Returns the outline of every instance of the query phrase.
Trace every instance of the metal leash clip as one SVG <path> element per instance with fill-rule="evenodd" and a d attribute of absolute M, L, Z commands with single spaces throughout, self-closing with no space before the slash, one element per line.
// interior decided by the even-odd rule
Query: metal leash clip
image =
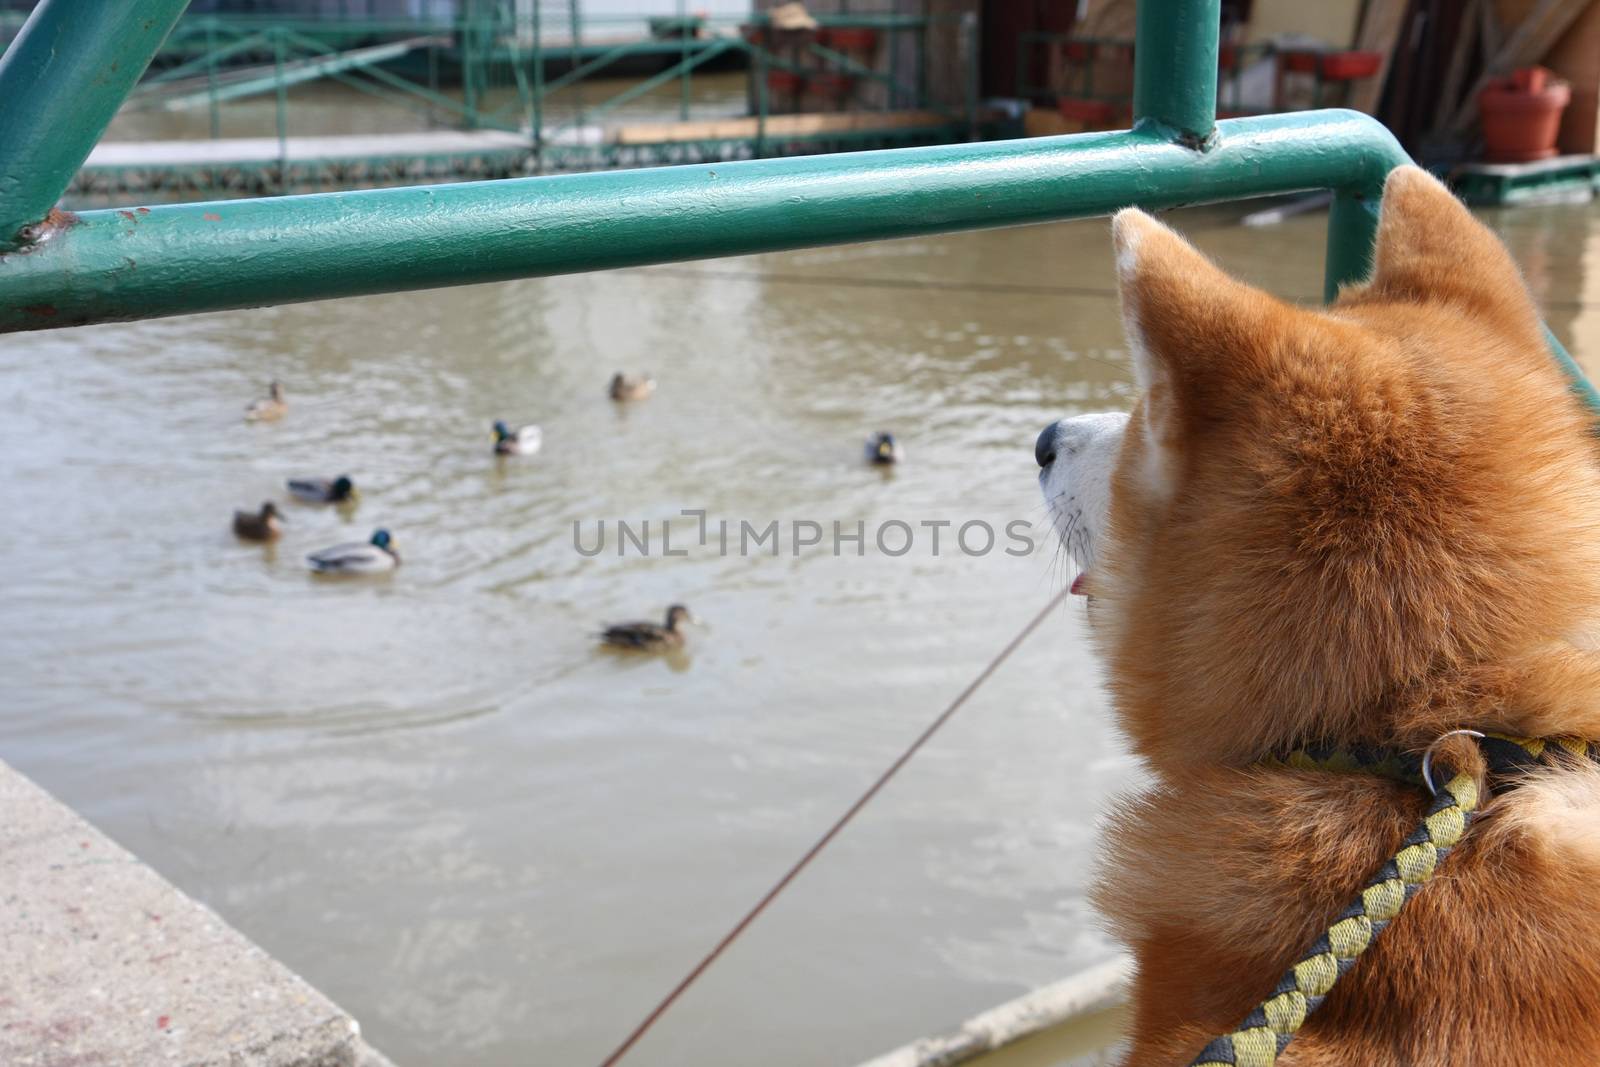
<path fill-rule="evenodd" d="M 1424 752 L 1421 764 L 1421 775 L 1425 785 L 1433 796 L 1438 796 L 1438 790 L 1435 786 L 1431 774 L 1432 762 L 1435 750 L 1441 743 L 1454 736 L 1461 735 L 1471 736 L 1475 739 L 1483 739 L 1485 734 L 1476 730 L 1464 728 L 1449 731 L 1441 735 L 1432 742 Z"/>

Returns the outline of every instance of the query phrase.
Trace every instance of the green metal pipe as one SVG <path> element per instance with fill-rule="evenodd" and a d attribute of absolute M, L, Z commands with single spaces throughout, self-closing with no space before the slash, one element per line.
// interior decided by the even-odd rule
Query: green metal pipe
<path fill-rule="evenodd" d="M 1145 0 L 1137 6 L 1134 93 L 1133 103 L 1135 123 L 1154 123 L 1168 131 L 1169 136 L 1197 149 L 1206 143 L 1215 126 L 1221 0 Z"/>
<path fill-rule="evenodd" d="M 649 93 L 663 85 L 728 51 L 745 47 L 744 42 L 724 39 L 715 42 L 684 63 L 675 64 L 637 84 L 611 97 L 588 112 L 587 119 L 592 121 L 631 101 Z M 551 136 L 580 126 L 586 117 L 581 113 L 552 130 Z"/>
<path fill-rule="evenodd" d="M 134 3 L 99 0 L 40 0 L 0 61 L 0 237 L 0 252 L 13 250 L 42 235 L 37 228 L 56 203 L 186 7 L 188 0 L 144 0 Z"/>
<path fill-rule="evenodd" d="M 199 30 L 205 40 L 202 55 L 144 79 L 129 94 L 130 101 L 172 89 L 171 84 L 196 75 L 203 77 L 219 62 L 235 54 L 262 46 L 266 39 L 264 33 L 256 33 L 236 39 L 225 45 L 218 45 L 216 34 L 221 33 L 237 34 L 238 30 L 220 25 L 215 18 L 205 20 Z"/>
<path fill-rule="evenodd" d="M 286 34 L 275 32 L 272 36 L 275 59 L 272 70 L 255 77 L 231 80 L 213 90 L 207 89 L 165 97 L 157 106 L 166 111 L 180 111 L 200 106 L 210 99 L 226 102 L 276 91 L 280 85 L 293 85 L 316 80 L 342 71 L 366 69 L 408 54 L 427 45 L 431 39 L 419 38 L 345 52 L 278 60 L 278 53 Z"/>
<path fill-rule="evenodd" d="M 1562 371 L 1568 376 L 1571 390 L 1592 412 L 1600 413 L 1600 393 L 1547 325 L 1544 328 L 1545 339 L 1553 357 Z"/>
<path fill-rule="evenodd" d="M 1132 204 L 1155 208 L 1326 188 L 1377 200 L 1387 171 L 1408 159 L 1387 130 L 1365 114 L 1324 110 L 1220 122 L 1214 147 L 1200 154 L 1146 130 L 535 178 L 90 212 L 52 240 L 26 253 L 0 257 L 0 331 L 25 330 L 585 271 L 1101 215 Z"/>
<path fill-rule="evenodd" d="M 1378 227 L 1381 190 L 1375 195 L 1369 191 L 1341 189 L 1335 191 L 1329 214 L 1325 265 L 1324 298 L 1330 302 L 1337 296 L 1339 287 L 1349 282 L 1366 280 L 1371 274 L 1372 256 Z"/>

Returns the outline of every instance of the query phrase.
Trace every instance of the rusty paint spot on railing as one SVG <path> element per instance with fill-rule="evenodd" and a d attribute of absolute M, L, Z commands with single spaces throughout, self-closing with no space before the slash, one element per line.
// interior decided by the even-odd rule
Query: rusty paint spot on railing
<path fill-rule="evenodd" d="M 77 224 L 80 220 L 76 214 L 59 208 L 54 208 L 40 221 L 23 227 L 17 232 L 17 237 L 22 246 L 17 251 L 22 254 L 49 240 L 59 233 Z"/>

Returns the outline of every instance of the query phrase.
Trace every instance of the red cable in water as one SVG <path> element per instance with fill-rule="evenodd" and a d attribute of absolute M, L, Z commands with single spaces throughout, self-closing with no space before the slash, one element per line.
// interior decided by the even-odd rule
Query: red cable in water
<path fill-rule="evenodd" d="M 1065 587 L 1055 595 L 867 789 L 649 1013 L 601 1063 L 599 1067 L 614 1067 L 680 997 L 905 765 L 916 753 L 963 705 L 968 699 L 1071 592 Z"/>

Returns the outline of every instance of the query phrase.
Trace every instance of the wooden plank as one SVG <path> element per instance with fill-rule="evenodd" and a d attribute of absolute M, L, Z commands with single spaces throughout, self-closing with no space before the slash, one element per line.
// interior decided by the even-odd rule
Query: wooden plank
<path fill-rule="evenodd" d="M 1450 125 L 1451 133 L 1464 133 L 1477 119 L 1477 96 L 1492 78 L 1520 67 L 1538 63 L 1587 8 L 1590 0 L 1542 0 L 1514 29 L 1505 43 L 1490 60 L 1458 108 Z"/>
<path fill-rule="evenodd" d="M 946 126 L 951 121 L 936 113 L 927 111 L 897 111 L 893 112 L 807 113 L 768 116 L 765 128 L 765 137 L 780 139 L 841 133 Z M 757 138 L 760 122 L 756 117 L 700 121 L 634 124 L 619 128 L 614 135 L 615 143 L 629 145 Z"/>
<path fill-rule="evenodd" d="M 1466 74 L 1468 57 L 1481 34 L 1482 28 L 1481 11 L 1493 9 L 1489 0 L 1469 0 L 1459 25 L 1451 57 L 1438 99 L 1431 128 L 1437 130 L 1451 119 L 1460 101 L 1461 86 Z M 1493 54 L 1487 45 L 1483 54 Z"/>
<path fill-rule="evenodd" d="M 1369 114 L 1376 114 L 1389 73 L 1395 48 L 1405 23 L 1405 17 L 1409 8 L 1409 0 L 1369 0 L 1362 19 L 1355 46 L 1357 50 L 1378 52 L 1383 56 L 1378 72 L 1372 77 L 1353 83 L 1350 89 L 1348 107 Z"/>
<path fill-rule="evenodd" d="M 1600 149 L 1600 0 L 1593 0 L 1583 14 L 1544 58 L 1543 63 L 1567 81 L 1571 88 L 1571 101 L 1562 118 L 1558 146 L 1563 153 L 1593 153 Z"/>

